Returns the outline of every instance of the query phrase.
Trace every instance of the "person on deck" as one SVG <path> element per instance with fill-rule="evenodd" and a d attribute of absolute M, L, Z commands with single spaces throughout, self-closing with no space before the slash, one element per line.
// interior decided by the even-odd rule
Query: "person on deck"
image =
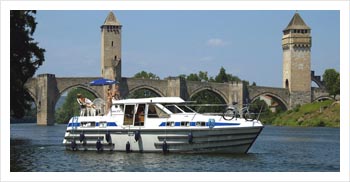
<path fill-rule="evenodd" d="M 120 85 L 116 84 L 114 90 L 113 91 L 113 95 L 112 96 L 114 100 L 120 100 L 120 95 L 119 86 Z"/>
<path fill-rule="evenodd" d="M 91 100 L 87 98 L 84 98 L 83 95 L 79 94 L 77 94 L 77 102 L 79 103 L 80 107 L 80 116 L 86 116 L 84 115 L 91 116 L 95 116 L 95 106 Z"/>
<path fill-rule="evenodd" d="M 86 104 L 85 99 L 81 94 L 77 94 L 77 101 L 80 106 L 80 116 L 85 116 L 86 108 Z"/>
<path fill-rule="evenodd" d="M 112 93 L 110 88 L 108 88 L 107 91 L 107 98 L 106 111 L 106 115 L 108 113 L 112 105 Z"/>

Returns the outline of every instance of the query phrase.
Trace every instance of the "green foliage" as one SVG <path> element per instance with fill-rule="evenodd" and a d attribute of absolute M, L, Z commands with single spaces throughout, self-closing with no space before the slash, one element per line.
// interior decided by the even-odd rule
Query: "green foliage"
<path fill-rule="evenodd" d="M 323 75 L 323 80 L 325 84 L 326 88 L 330 95 L 332 95 L 334 97 L 339 94 L 340 94 L 340 74 L 334 69 L 326 69 Z"/>
<path fill-rule="evenodd" d="M 270 111 L 269 107 L 264 100 L 258 99 L 249 105 L 249 111 L 255 115 L 257 119 L 257 117 L 259 117 L 258 119 L 265 124 L 270 122 L 272 117 L 275 115 Z"/>
<path fill-rule="evenodd" d="M 133 78 L 137 78 L 148 79 L 154 79 L 158 80 L 160 79 L 159 76 L 156 75 L 150 72 L 142 71 L 137 73 L 136 73 Z"/>
<path fill-rule="evenodd" d="M 305 104 L 303 105 L 283 113 L 277 116 L 271 123 L 274 125 L 303 126 L 334 127 L 340 127 L 340 108 L 339 103 L 328 100 L 327 101 Z"/>
<path fill-rule="evenodd" d="M 62 107 L 58 108 L 55 113 L 55 121 L 58 123 L 68 123 L 69 119 L 74 116 L 78 116 L 80 113 L 80 107 L 76 99 L 77 99 L 77 94 L 79 93 L 83 95 L 83 97 L 90 99 L 92 101 L 96 98 L 93 94 L 86 90 L 81 88 L 72 88 L 67 95 L 66 99 Z"/>
<path fill-rule="evenodd" d="M 208 74 L 208 73 L 203 71 L 199 71 L 198 78 L 199 76 L 200 81 L 209 81 Z"/>
<path fill-rule="evenodd" d="M 211 79 L 208 77 L 208 73 L 204 71 L 199 71 L 199 73 L 198 74 L 194 73 L 191 73 L 191 74 L 187 76 L 184 74 L 180 74 L 179 77 L 182 78 L 183 78 L 189 81 L 208 81 Z"/>
<path fill-rule="evenodd" d="M 34 15 L 36 14 L 36 11 L 25 11 L 11 10 L 10 13 L 10 83 L 11 81 L 10 90 L 10 115 L 16 118 L 22 118 L 25 114 L 25 110 L 30 110 L 31 102 L 31 97 L 27 91 L 25 90 L 24 85 L 27 81 L 30 78 L 34 75 L 36 70 L 41 66 L 44 61 L 44 55 L 45 49 L 38 47 L 38 43 L 34 41 L 32 37 L 36 27 L 36 23 Z"/>
<path fill-rule="evenodd" d="M 185 78 L 189 81 L 201 81 L 199 76 L 196 74 L 192 73 Z"/>
<path fill-rule="evenodd" d="M 229 82 L 228 81 L 228 74 L 227 76 L 226 71 L 222 66 L 218 74 L 215 78 L 215 81 L 221 83 Z"/>
<path fill-rule="evenodd" d="M 215 82 L 221 83 L 225 83 L 231 81 L 242 81 L 236 76 L 231 75 L 233 74 L 227 74 L 225 69 L 222 66 L 218 74 L 215 78 Z"/>
<path fill-rule="evenodd" d="M 265 101 L 260 99 L 256 99 L 254 102 L 249 105 L 249 110 L 255 113 L 259 113 L 260 111 L 263 112 L 271 112 L 268 105 L 267 105 Z"/>
<path fill-rule="evenodd" d="M 225 105 L 225 101 L 217 94 L 213 92 L 208 90 L 204 90 L 204 91 L 199 92 L 190 98 L 191 101 L 196 101 L 196 104 L 200 105 L 201 104 L 223 104 L 222 106 L 210 107 L 203 106 L 199 106 L 191 107 L 195 110 L 200 113 L 222 113 L 224 112 L 226 107 Z"/>
<path fill-rule="evenodd" d="M 200 81 L 215 82 L 219 83 L 232 82 L 237 82 L 242 80 L 238 77 L 231 74 L 227 74 L 225 69 L 222 66 L 217 76 L 214 77 L 208 76 L 208 72 L 204 71 L 199 71 L 197 75 L 197 73 L 192 73 L 188 75 L 182 74 L 179 75 L 180 78 L 183 78 L 189 81 Z M 247 82 L 248 84 L 249 86 L 249 82 Z"/>

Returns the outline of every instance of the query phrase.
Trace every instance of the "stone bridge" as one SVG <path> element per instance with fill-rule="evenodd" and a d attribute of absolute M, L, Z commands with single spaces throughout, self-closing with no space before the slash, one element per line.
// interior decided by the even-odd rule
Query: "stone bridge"
<path fill-rule="evenodd" d="M 243 102 L 243 88 L 242 83 L 221 83 L 205 82 L 187 81 L 181 78 L 176 77 L 172 77 L 164 80 L 137 79 L 135 78 L 123 78 L 121 85 L 121 92 L 122 96 L 126 96 L 130 93 L 140 89 L 147 89 L 152 91 L 156 93 L 160 96 L 178 96 L 184 99 L 184 100 L 188 100 L 198 93 L 202 91 L 208 90 L 220 96 L 225 103 L 239 102 Z"/>
<path fill-rule="evenodd" d="M 267 95 L 271 97 L 286 109 L 291 109 L 293 106 L 293 100 L 290 95 L 288 89 L 271 87 L 253 86 L 243 87 L 242 82 L 228 83 L 200 82 L 192 81 L 187 81 L 181 78 L 175 77 L 171 77 L 164 80 L 141 79 L 131 78 L 121 78 L 120 88 L 121 96 L 125 98 L 131 93 L 141 89 L 145 89 L 150 90 L 162 97 L 169 96 L 177 96 L 182 98 L 185 100 L 189 100 L 195 95 L 200 92 L 208 90 L 218 95 L 227 104 L 234 102 L 242 104 L 247 102 L 244 101 L 253 102 L 261 96 Z M 102 86 L 90 86 L 89 82 L 93 80 L 101 78 L 102 77 L 58 77 L 56 78 L 54 74 L 42 74 L 37 77 L 30 79 L 25 86 L 35 102 L 37 109 L 37 125 L 53 125 L 54 121 L 55 105 L 62 94 L 72 88 L 77 88 L 77 87 L 85 89 L 92 93 L 96 98 L 104 98 L 104 90 Z M 332 99 L 326 91 L 322 88 L 311 88 L 311 98 L 310 102 L 317 100 Z"/>
<path fill-rule="evenodd" d="M 221 83 L 203 82 L 187 81 L 177 77 L 175 78 L 170 78 L 163 80 L 142 79 L 130 78 L 121 78 L 120 88 L 121 96 L 126 97 L 131 93 L 141 89 L 148 89 L 163 97 L 166 96 L 176 96 L 181 97 L 185 100 L 188 100 L 196 94 L 202 91 L 208 90 L 220 96 L 226 104 L 234 102 L 243 103 L 243 88 L 242 83 Z M 87 90 L 97 97 L 102 99 L 104 96 L 103 86 L 89 86 L 90 81 L 100 78 L 101 77 L 58 77 L 56 78 L 54 74 L 42 74 L 37 77 L 29 80 L 28 81 L 25 86 L 35 102 L 37 109 L 37 125 L 53 125 L 54 121 L 55 105 L 62 94 L 72 88 L 80 87 Z"/>

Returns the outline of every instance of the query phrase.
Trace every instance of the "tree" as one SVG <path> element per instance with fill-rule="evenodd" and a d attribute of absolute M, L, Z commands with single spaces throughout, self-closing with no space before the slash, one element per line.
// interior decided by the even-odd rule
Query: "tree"
<path fill-rule="evenodd" d="M 27 81 L 30 78 L 34 75 L 36 70 L 41 66 L 44 61 L 44 55 L 45 49 L 38 47 L 38 43 L 34 41 L 32 37 L 35 31 L 37 23 L 34 16 L 36 13 L 36 11 L 24 10 L 26 11 L 11 10 L 10 13 L 10 83 L 11 81 L 10 90 L 10 115 L 17 118 L 22 118 L 24 115 L 26 110 L 29 110 L 31 105 L 31 97 L 24 87 L 24 85 Z"/>
<path fill-rule="evenodd" d="M 228 77 L 226 73 L 226 71 L 222 66 L 218 74 L 215 78 L 215 81 L 221 83 L 229 82 L 228 81 Z"/>
<path fill-rule="evenodd" d="M 326 69 L 323 75 L 323 80 L 325 84 L 325 86 L 330 95 L 334 97 L 339 94 L 340 94 L 340 74 L 334 69 Z"/>
<path fill-rule="evenodd" d="M 197 74 L 193 73 L 192 73 L 185 78 L 189 81 L 201 81 L 199 76 Z"/>
<path fill-rule="evenodd" d="M 55 115 L 55 121 L 59 123 L 68 123 L 69 119 L 74 116 L 78 116 L 80 113 L 80 107 L 76 99 L 77 99 L 77 94 L 79 93 L 83 95 L 83 97 L 90 99 L 92 101 L 96 98 L 93 94 L 86 90 L 81 88 L 74 88 L 70 90 L 66 97 L 65 101 L 61 107 L 56 110 Z"/>
<path fill-rule="evenodd" d="M 208 75 L 208 73 L 204 71 L 199 71 L 198 76 L 201 82 L 202 81 L 208 81 L 209 80 Z"/>
<path fill-rule="evenodd" d="M 158 80 L 160 79 L 159 76 L 156 75 L 150 72 L 149 73 L 145 71 L 143 71 L 136 73 L 134 76 L 134 78 L 150 79 L 154 79 Z"/>
<path fill-rule="evenodd" d="M 233 82 L 237 82 L 242 80 L 239 77 L 235 76 L 234 76 L 231 74 L 227 74 L 225 69 L 222 66 L 221 68 L 218 75 L 215 78 L 215 82 L 221 83 L 230 82 L 228 81 Z"/>

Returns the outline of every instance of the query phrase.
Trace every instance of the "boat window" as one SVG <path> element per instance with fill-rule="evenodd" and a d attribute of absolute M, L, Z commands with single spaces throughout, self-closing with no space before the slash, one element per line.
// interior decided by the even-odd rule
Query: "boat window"
<path fill-rule="evenodd" d="M 181 124 L 179 125 L 184 126 L 190 126 L 190 122 L 186 121 L 181 121 Z"/>
<path fill-rule="evenodd" d="M 205 122 L 199 121 L 200 122 L 196 122 L 196 126 L 205 126 Z"/>
<path fill-rule="evenodd" d="M 107 127 L 107 122 L 105 121 L 101 121 L 100 123 L 99 121 L 99 126 L 100 128 L 104 128 Z"/>
<path fill-rule="evenodd" d="M 165 107 L 171 112 L 175 114 L 176 113 L 183 113 L 183 111 L 178 108 L 174 105 L 166 105 Z"/>
<path fill-rule="evenodd" d="M 166 122 L 166 126 L 171 126 L 171 127 L 175 126 L 175 122 L 173 121 L 169 122 Z"/>
<path fill-rule="evenodd" d="M 187 106 L 183 105 L 178 106 L 180 105 L 177 106 L 182 110 L 187 113 L 194 113 L 194 111 Z"/>
<path fill-rule="evenodd" d="M 168 118 L 169 116 L 169 115 L 157 106 L 154 104 L 150 104 L 148 107 L 148 118 Z"/>
<path fill-rule="evenodd" d="M 134 111 L 135 105 L 125 105 L 124 117 L 124 121 L 123 125 L 132 125 L 133 123 L 134 113 L 135 113 Z"/>
<path fill-rule="evenodd" d="M 124 109 L 124 105 L 122 104 L 117 104 L 119 105 L 115 105 L 115 107 L 118 111 L 119 110 L 123 111 Z"/>
<path fill-rule="evenodd" d="M 139 104 L 137 110 L 135 118 L 135 122 L 134 125 L 137 126 L 144 126 L 144 122 L 145 104 Z"/>
<path fill-rule="evenodd" d="M 96 122 L 92 121 L 83 121 L 85 122 L 81 122 L 81 127 L 95 127 L 96 126 Z"/>

